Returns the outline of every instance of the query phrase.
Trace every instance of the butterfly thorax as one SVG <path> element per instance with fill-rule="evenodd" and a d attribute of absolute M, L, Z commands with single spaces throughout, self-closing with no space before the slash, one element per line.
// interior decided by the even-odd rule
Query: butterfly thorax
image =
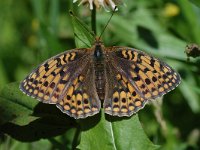
<path fill-rule="evenodd" d="M 96 90 L 100 100 L 104 100 L 105 94 L 105 84 L 104 67 L 104 59 L 103 48 L 103 44 L 101 43 L 96 43 L 94 47 L 94 62 L 95 76 L 95 80 Z"/>
<path fill-rule="evenodd" d="M 102 46 L 98 44 L 99 45 L 95 45 L 94 56 L 94 57 L 96 60 L 97 61 L 102 61 L 103 59 L 103 55 Z"/>

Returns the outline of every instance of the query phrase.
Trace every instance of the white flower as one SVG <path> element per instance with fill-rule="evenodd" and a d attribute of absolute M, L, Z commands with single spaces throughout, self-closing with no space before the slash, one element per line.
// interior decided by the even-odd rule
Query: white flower
<path fill-rule="evenodd" d="M 118 4 L 122 3 L 122 0 L 73 0 L 73 4 L 74 3 L 78 1 L 80 1 L 79 5 L 84 4 L 89 4 L 90 9 L 92 10 L 93 8 L 93 3 L 96 7 L 97 8 L 104 7 L 107 11 L 109 7 L 113 10 L 114 10 L 114 9 L 117 5 Z"/>

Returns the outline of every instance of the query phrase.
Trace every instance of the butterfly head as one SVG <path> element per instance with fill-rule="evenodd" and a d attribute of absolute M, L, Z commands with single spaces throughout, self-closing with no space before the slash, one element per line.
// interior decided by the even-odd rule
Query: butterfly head
<path fill-rule="evenodd" d="M 94 51 L 94 58 L 97 60 L 102 60 L 103 58 L 103 53 L 104 45 L 102 41 L 101 41 L 99 37 L 96 37 L 95 40 L 94 47 L 93 45 Z"/>

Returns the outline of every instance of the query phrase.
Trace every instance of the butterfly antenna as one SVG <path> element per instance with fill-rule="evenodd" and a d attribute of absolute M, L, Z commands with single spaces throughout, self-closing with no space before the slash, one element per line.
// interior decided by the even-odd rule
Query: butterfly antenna
<path fill-rule="evenodd" d="M 116 5 L 107 23 L 101 33 L 99 37 L 99 39 L 100 39 L 108 25 L 114 14 L 117 9 L 117 7 Z"/>

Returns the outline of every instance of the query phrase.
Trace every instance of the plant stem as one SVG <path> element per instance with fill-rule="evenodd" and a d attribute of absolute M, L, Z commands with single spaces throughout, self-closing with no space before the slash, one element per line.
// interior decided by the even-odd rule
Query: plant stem
<path fill-rule="evenodd" d="M 91 16 L 91 24 L 92 30 L 96 36 L 96 7 L 93 2 L 93 8 Z"/>

